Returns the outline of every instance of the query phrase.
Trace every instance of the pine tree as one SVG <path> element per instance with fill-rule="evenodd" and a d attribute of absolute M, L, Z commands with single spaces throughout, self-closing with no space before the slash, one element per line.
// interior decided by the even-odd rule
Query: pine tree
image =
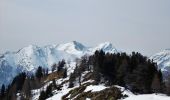
<path fill-rule="evenodd" d="M 63 61 L 59 62 L 58 66 L 58 70 L 57 71 L 59 72 L 63 70 L 65 64 L 65 60 L 61 60 Z"/>
<path fill-rule="evenodd" d="M 160 92 L 161 88 L 160 78 L 159 78 L 158 74 L 155 74 L 154 78 L 153 79 L 151 87 L 153 92 L 156 93 Z"/>
<path fill-rule="evenodd" d="M 40 93 L 39 100 L 45 100 L 47 98 L 46 95 L 45 91 L 43 91 Z"/>
<path fill-rule="evenodd" d="M 21 93 L 24 99 L 28 99 L 26 100 L 30 99 L 31 95 L 31 89 L 30 80 L 31 79 L 27 78 L 24 83 L 22 90 L 22 93 Z"/>
<path fill-rule="evenodd" d="M 67 68 L 65 68 L 63 74 L 63 78 L 67 78 Z"/>
<path fill-rule="evenodd" d="M 169 97 L 170 95 L 170 76 L 169 76 L 167 81 L 166 88 L 166 93 Z"/>
<path fill-rule="evenodd" d="M 74 73 L 71 73 L 69 80 L 69 84 L 68 88 L 70 88 L 74 87 L 75 75 Z"/>
<path fill-rule="evenodd" d="M 51 84 L 47 87 L 46 92 L 47 98 L 51 97 L 52 95 L 53 97 L 52 90 L 52 84 Z"/>
<path fill-rule="evenodd" d="M 1 90 L 0 94 L 1 98 L 4 98 L 5 94 L 5 85 L 3 84 L 1 88 Z"/>
<path fill-rule="evenodd" d="M 55 79 L 52 80 L 52 84 L 55 90 L 57 87 Z"/>
<path fill-rule="evenodd" d="M 42 68 L 43 67 L 39 66 L 36 72 L 36 77 L 38 78 L 39 82 L 40 80 L 43 76 L 43 73 Z"/>

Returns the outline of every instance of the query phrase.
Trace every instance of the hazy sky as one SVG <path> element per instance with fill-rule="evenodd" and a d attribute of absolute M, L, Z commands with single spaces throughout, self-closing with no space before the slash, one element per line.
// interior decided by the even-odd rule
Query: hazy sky
<path fill-rule="evenodd" d="M 41 46 L 50 44 L 54 44 L 63 43 L 75 40 L 80 42 L 86 45 L 92 46 L 102 42 L 108 41 L 112 43 L 118 49 L 129 52 L 134 51 L 138 51 L 146 55 L 151 55 L 162 50 L 170 47 L 170 0 L 0 0 L 0 53 L 7 51 L 5 50 L 13 51 L 17 50 L 30 44 L 35 44 Z"/>

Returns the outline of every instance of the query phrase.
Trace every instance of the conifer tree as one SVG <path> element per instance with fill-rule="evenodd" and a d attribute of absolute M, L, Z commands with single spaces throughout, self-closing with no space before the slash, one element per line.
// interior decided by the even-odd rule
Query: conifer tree
<path fill-rule="evenodd" d="M 65 68 L 63 74 L 63 78 L 67 78 L 67 68 Z"/>
<path fill-rule="evenodd" d="M 161 85 L 159 76 L 157 75 L 159 74 L 155 74 L 153 79 L 151 87 L 153 92 L 155 93 L 159 93 L 161 89 Z"/>
<path fill-rule="evenodd" d="M 0 94 L 1 98 L 4 98 L 5 94 L 5 85 L 3 84 L 1 88 L 1 90 Z"/>
<path fill-rule="evenodd" d="M 63 70 L 65 64 L 65 60 L 61 60 L 63 61 L 59 62 L 57 71 L 59 72 Z"/>
<path fill-rule="evenodd" d="M 47 87 L 46 91 L 46 95 L 47 97 L 45 98 L 48 98 L 52 96 L 53 96 L 52 91 L 52 84 L 51 84 Z"/>
<path fill-rule="evenodd" d="M 43 73 L 42 68 L 43 67 L 39 66 L 36 72 L 36 77 L 38 78 L 39 82 L 40 80 L 43 76 Z"/>
<path fill-rule="evenodd" d="M 40 93 L 39 100 L 45 100 L 46 99 L 46 95 L 45 91 L 43 91 Z"/>

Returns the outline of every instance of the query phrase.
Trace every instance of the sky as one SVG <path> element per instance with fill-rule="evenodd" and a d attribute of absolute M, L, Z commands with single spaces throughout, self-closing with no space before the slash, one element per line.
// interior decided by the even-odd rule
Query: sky
<path fill-rule="evenodd" d="M 56 44 L 69 42 L 74 40 L 80 42 L 85 45 L 89 46 L 93 46 L 103 42 L 110 42 L 118 49 L 129 53 L 133 51 L 136 51 L 148 56 L 152 55 L 164 49 L 170 48 L 170 0 L 0 0 L 0 53 L 4 53 L 6 51 L 16 51 L 21 48 L 27 46 L 31 44 L 42 46 L 52 44 Z"/>

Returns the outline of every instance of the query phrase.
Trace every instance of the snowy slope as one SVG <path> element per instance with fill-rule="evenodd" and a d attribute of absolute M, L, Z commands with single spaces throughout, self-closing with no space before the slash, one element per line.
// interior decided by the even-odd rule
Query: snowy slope
<path fill-rule="evenodd" d="M 119 88 L 122 92 L 123 94 L 128 96 L 129 97 L 118 99 L 121 100 L 170 100 L 170 97 L 165 95 L 166 94 L 154 94 L 156 93 L 150 94 L 139 94 L 137 95 L 132 93 L 131 91 L 127 90 L 123 87 L 122 87 L 115 85 L 115 87 Z M 62 97 L 68 93 L 69 93 L 69 91 L 73 90 L 78 87 L 80 86 L 78 84 L 76 85 L 72 88 L 68 88 L 68 83 L 64 83 L 66 84 L 63 84 L 63 86 L 61 90 L 54 90 L 53 93 L 54 95 L 46 100 L 62 100 Z M 105 84 L 99 84 L 97 85 L 91 85 L 87 86 L 83 92 L 89 92 L 87 91 L 95 92 L 99 92 L 107 88 L 111 88 L 108 86 L 103 85 Z M 48 83 L 43 87 L 42 88 L 37 90 L 33 90 L 32 93 L 34 94 L 32 100 L 38 100 L 40 94 L 40 90 L 45 90 L 45 89 L 49 83 L 52 83 L 50 82 Z M 56 83 L 59 84 L 60 84 L 66 80 L 70 79 L 67 77 L 68 78 L 56 80 Z M 89 80 L 82 83 L 83 84 L 88 83 L 92 83 L 93 81 L 94 80 Z M 93 99 L 87 98 L 85 99 L 87 100 L 91 100 Z M 85 72 L 84 75 L 88 73 L 89 72 Z M 80 91 L 80 93 L 78 95 L 82 93 Z M 72 100 L 74 99 L 70 99 L 68 100 Z M 75 97 L 77 97 L 76 94 Z"/>
<path fill-rule="evenodd" d="M 164 76 L 165 79 L 168 75 L 169 73 L 170 75 L 170 49 L 166 49 L 150 57 L 150 59 L 151 59 L 158 64 L 158 69 L 159 69 L 163 72 Z"/>
<path fill-rule="evenodd" d="M 127 98 L 123 100 L 170 100 L 170 97 L 166 96 L 167 95 L 157 94 L 147 94 L 143 95 L 131 95 Z"/>
<path fill-rule="evenodd" d="M 0 85 L 4 83 L 9 83 L 13 77 L 17 75 L 20 72 L 26 71 L 31 72 L 35 72 L 35 70 L 39 67 L 37 66 L 41 66 L 45 68 L 50 68 L 55 63 L 64 59 L 67 61 L 65 62 L 71 62 L 75 60 L 77 58 L 79 58 L 86 54 L 89 55 L 93 54 L 96 50 L 100 50 L 101 49 L 106 52 L 115 53 L 119 52 L 114 48 L 112 44 L 108 42 L 102 43 L 94 47 L 87 47 L 80 43 L 75 41 L 73 41 L 68 43 L 55 45 L 48 45 L 43 47 L 39 47 L 35 45 L 30 45 L 17 51 L 18 52 L 8 52 L 4 54 L 0 55 Z"/>
<path fill-rule="evenodd" d="M 115 86 L 121 90 L 123 94 L 129 96 L 126 98 L 120 100 L 170 100 L 170 97 L 164 94 L 155 94 L 157 93 L 149 94 L 137 94 L 137 95 L 132 93 L 131 91 L 127 90 L 126 91 L 124 87 L 122 87 L 115 85 Z"/>

